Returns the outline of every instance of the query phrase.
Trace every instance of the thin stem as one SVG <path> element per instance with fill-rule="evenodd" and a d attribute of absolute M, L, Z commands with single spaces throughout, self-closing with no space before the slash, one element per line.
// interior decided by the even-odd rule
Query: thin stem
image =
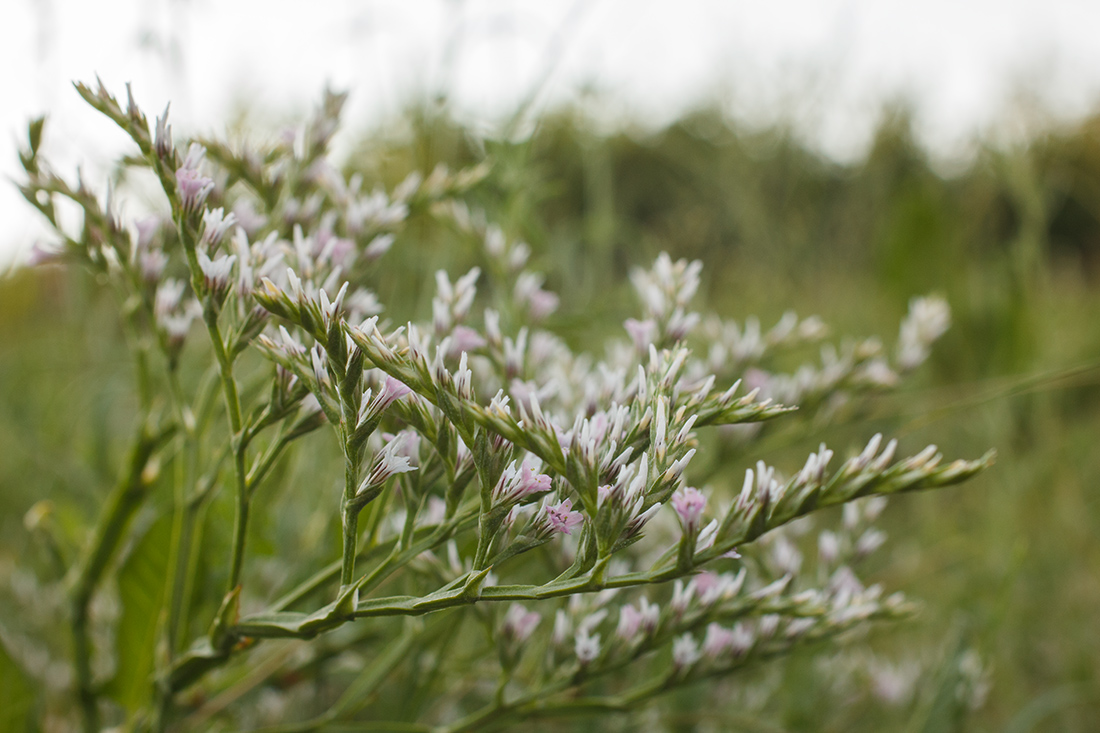
<path fill-rule="evenodd" d="M 353 583 L 358 539 L 358 519 L 362 507 L 353 503 L 358 487 L 358 480 L 360 468 L 360 451 L 351 444 L 350 436 L 345 442 L 345 482 L 343 498 L 342 524 L 343 536 L 341 574 L 341 588 Z"/>
<path fill-rule="evenodd" d="M 354 579 L 355 559 L 357 548 L 358 522 L 359 508 L 345 506 L 343 513 L 343 542 L 340 581 L 341 587 L 350 585 Z"/>
<path fill-rule="evenodd" d="M 246 459 L 244 445 L 236 445 L 234 450 L 235 456 L 234 464 L 237 483 L 237 498 L 230 572 L 227 584 L 227 593 L 230 593 L 240 585 L 244 559 L 247 536 L 247 528 L 250 511 L 250 500 L 245 465 Z"/>
<path fill-rule="evenodd" d="M 249 496 L 253 494 L 284 451 L 292 441 L 283 435 L 279 435 L 271 444 L 265 452 L 247 473 L 247 482 Z"/>
<path fill-rule="evenodd" d="M 385 571 L 379 573 L 372 579 L 373 584 L 367 583 L 360 587 L 374 587 L 390 574 L 423 552 L 435 548 L 457 533 L 471 528 L 477 514 L 472 511 L 435 528 L 431 535 L 402 553 L 393 561 L 387 560 Z M 234 649 L 227 648 L 193 659 L 181 658 L 169 669 L 166 679 L 173 692 L 184 689 L 208 671 L 224 665 L 231 659 Z M 273 604 L 268 613 L 278 613 L 320 588 L 326 583 L 339 576 L 341 564 L 338 560 L 313 576 Z M 310 632 L 309 637 L 338 627 L 349 621 L 345 616 L 329 619 L 322 627 Z M 243 635 L 252 636 L 258 640 L 273 635 L 258 627 L 261 633 Z M 244 629 L 240 625 L 228 630 L 227 638 L 232 638 Z M 376 551 L 389 546 L 389 542 L 379 547 L 372 548 L 364 554 L 370 556 Z M 283 632 L 280 636 L 295 636 Z"/>
<path fill-rule="evenodd" d="M 237 499 L 231 559 L 226 594 L 231 593 L 239 585 L 243 564 L 249 513 L 249 501 L 246 471 L 246 442 L 244 438 L 240 398 L 233 372 L 233 362 L 225 347 L 225 342 L 218 324 L 219 310 L 211 293 L 204 298 L 203 318 L 219 369 L 229 422 L 233 449 L 237 491 Z M 177 232 L 182 243 L 191 276 L 192 289 L 198 295 L 206 292 L 203 274 L 197 258 L 195 232 L 182 208 L 176 208 Z"/>

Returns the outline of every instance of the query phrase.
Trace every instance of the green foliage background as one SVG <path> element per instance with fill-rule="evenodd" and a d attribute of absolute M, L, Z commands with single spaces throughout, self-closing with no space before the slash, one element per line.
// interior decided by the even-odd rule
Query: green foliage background
<path fill-rule="evenodd" d="M 709 109 L 694 113 L 657 132 L 602 132 L 577 108 L 547 115 L 522 139 L 479 140 L 441 108 L 422 107 L 362 139 L 348 165 L 391 188 L 413 167 L 427 173 L 440 161 L 455 167 L 488 158 L 494 171 L 472 198 L 510 233 L 527 239 L 563 303 L 556 322 L 574 343 L 595 349 L 611 327 L 635 313 L 626 273 L 661 252 L 705 260 L 703 298 L 726 317 L 758 314 L 766 327 L 788 309 L 821 315 L 837 334 L 891 334 L 912 296 L 939 291 L 952 304 L 954 325 L 916 381 L 849 422 L 812 435 L 781 431 L 764 442 L 761 458 L 790 466 L 823 439 L 836 446 L 853 445 L 880 428 L 901 436 L 910 446 L 937 441 L 953 458 L 999 449 L 998 465 L 965 487 L 895 500 L 883 520 L 892 540 L 868 572 L 871 579 L 925 601 L 924 612 L 910 625 L 877 631 L 865 644 L 890 659 L 916 655 L 928 664 L 914 701 L 895 709 L 871 699 L 869 683 L 838 691 L 820 671 L 821 658 L 801 657 L 767 671 L 777 691 L 761 717 L 719 703 L 730 687 L 678 693 L 645 720 L 662 730 L 856 731 L 861 730 L 1090 731 L 1100 717 L 1100 489 L 1100 121 L 1100 117 L 1053 130 L 1009 149 L 990 146 L 950 177 L 939 176 L 915 141 L 905 111 L 888 112 L 864 161 L 847 166 L 824 160 L 781 125 L 748 131 Z M 20 730 L 29 708 L 46 705 L 20 668 L 29 652 L 25 639 L 50 635 L 23 592 L 31 568 L 43 579 L 57 578 L 118 472 L 134 409 L 130 363 L 111 297 L 82 273 L 17 269 L 0 280 L 0 642 L 0 729 Z M 393 314 L 429 313 L 434 269 L 458 272 L 472 261 L 471 252 L 425 219 L 413 219 L 385 260 L 391 274 L 378 296 Z M 330 558 L 336 549 L 321 508 L 299 493 L 272 494 L 252 526 L 258 550 L 295 543 L 304 557 Z M 155 616 L 164 538 L 152 514 L 140 516 L 139 544 L 157 551 L 123 553 L 118 590 L 135 598 L 121 613 Z M 952 701 L 958 653 L 975 648 L 989 667 L 992 686 L 985 707 L 964 718 Z M 139 680 L 153 660 L 127 658 L 113 674 L 113 694 L 122 704 L 143 693 Z M 279 465 L 291 477 L 311 476 L 329 453 L 318 445 Z M 209 523 L 199 560 L 223 555 L 229 538 Z M 739 475 L 748 457 L 730 455 L 713 480 Z M 43 499 L 52 503 L 35 529 L 24 516 Z M 194 619 L 209 618 L 218 599 L 200 596 Z M 223 495 L 209 511 L 230 515 L 229 500 Z M 65 634 L 54 628 L 53 643 L 64 654 Z M 280 570 L 259 564 L 251 572 L 267 572 L 279 580 Z M 155 633 L 149 624 L 127 624 L 138 633 Z M 313 517 L 305 530 L 289 517 Z"/>

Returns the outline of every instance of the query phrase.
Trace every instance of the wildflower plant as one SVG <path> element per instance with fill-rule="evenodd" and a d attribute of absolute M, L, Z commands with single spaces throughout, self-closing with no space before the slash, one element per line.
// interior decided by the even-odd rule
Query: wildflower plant
<path fill-rule="evenodd" d="M 336 670 L 340 691 L 268 717 L 289 731 L 364 721 L 401 730 L 478 731 L 567 716 L 627 710 L 680 686 L 737 673 L 806 646 L 909 612 L 908 602 L 860 581 L 851 566 L 885 539 L 873 523 L 888 495 L 964 482 L 992 459 L 944 461 L 934 445 L 907 458 L 878 434 L 845 460 L 823 445 L 788 475 L 759 461 L 747 469 L 741 487 L 694 486 L 691 462 L 717 444 L 704 435 L 719 428 L 748 447 L 770 420 L 824 420 L 845 401 L 892 388 L 923 361 L 950 321 L 946 304 L 935 297 L 915 300 L 892 352 L 875 339 L 823 346 L 820 359 L 785 374 L 772 368 L 774 354 L 827 338 L 821 320 L 787 315 L 769 330 L 692 310 L 702 265 L 665 256 L 631 275 L 641 307 L 601 354 L 576 353 L 547 325 L 562 303 L 528 262 L 531 252 L 462 200 L 486 168 L 413 174 L 393 190 L 365 190 L 362 176 L 345 177 L 325 157 L 345 97 L 332 93 L 294 138 L 260 149 L 210 141 L 176 144 L 166 109 L 152 124 L 129 95 L 124 105 L 105 89 L 76 85 L 83 98 L 127 133 L 137 148 L 122 164 L 151 171 L 167 204 L 164 215 L 125 222 L 115 202 L 52 172 L 39 154 L 44 121 L 31 122 L 21 190 L 58 233 L 56 245 L 36 252 L 38 262 L 80 263 L 116 292 L 134 356 L 140 415 L 120 478 L 64 578 L 73 677 L 54 696 L 91 731 L 122 722 L 137 730 L 196 729 L 258 722 L 225 703 L 278 679 Z M 261 577 L 249 517 L 280 513 L 272 487 L 294 446 L 332 440 L 343 463 L 339 488 L 329 491 L 320 476 L 305 488 L 340 550 L 313 568 L 289 554 L 276 555 L 298 584 L 277 591 Z M 433 217 L 473 244 L 481 265 L 463 273 L 438 272 L 428 321 L 388 311 L 374 292 L 404 224 L 413 214 Z M 164 578 L 147 589 L 153 621 L 133 624 L 119 567 L 145 550 L 137 529 L 162 520 L 172 528 Z M 821 532 L 812 569 L 793 531 L 809 513 L 844 504 L 842 527 Z M 224 557 L 210 559 L 203 532 L 218 521 L 232 523 Z M 213 607 L 196 600 L 207 594 L 199 557 L 225 567 Z M 95 602 L 116 592 L 124 609 L 112 629 Z M 197 386 L 183 378 L 185 353 L 210 364 Z M 83 224 L 74 231 L 57 213 L 62 199 L 80 209 Z M 465 659 L 462 681 L 438 673 L 452 653 Z M 232 496 L 232 517 L 205 511 L 219 494 Z M 382 693 L 396 685 L 410 705 L 394 709 Z M 486 642 L 452 646 L 470 633 Z M 410 659 L 428 669 L 401 673 Z"/>

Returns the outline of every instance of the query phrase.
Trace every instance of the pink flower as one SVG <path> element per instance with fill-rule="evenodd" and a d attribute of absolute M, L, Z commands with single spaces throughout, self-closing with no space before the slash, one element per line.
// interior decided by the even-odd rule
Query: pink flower
<path fill-rule="evenodd" d="M 642 620 L 642 614 L 637 610 L 630 603 L 620 608 L 620 618 L 616 633 L 621 638 L 628 641 L 632 640 L 636 635 Z"/>
<path fill-rule="evenodd" d="M 203 175 L 194 169 L 185 167 L 177 170 L 176 175 L 177 185 L 181 199 L 183 209 L 187 212 L 195 212 L 202 208 L 207 198 L 214 188 L 214 180 Z"/>
<path fill-rule="evenodd" d="M 152 243 L 161 225 L 161 219 L 157 216 L 150 216 L 137 220 L 135 223 L 137 234 L 137 240 L 136 247 L 138 251 L 143 251 L 148 249 Z"/>
<path fill-rule="evenodd" d="M 529 638 L 541 620 L 541 615 L 536 612 L 526 610 L 524 606 L 514 602 L 506 613 L 503 624 L 503 631 L 521 644 Z"/>
<path fill-rule="evenodd" d="M 705 638 L 703 644 L 703 653 L 708 657 L 712 659 L 717 658 L 733 646 L 735 639 L 734 632 L 721 626 L 716 623 L 712 623 L 707 626 Z"/>
<path fill-rule="evenodd" d="M 557 310 L 559 303 L 559 297 L 555 294 L 551 292 L 539 289 L 530 294 L 530 311 L 532 318 L 539 321 Z"/>
<path fill-rule="evenodd" d="M 552 529 L 565 534 L 571 534 L 572 530 L 583 523 L 583 516 L 580 512 L 572 511 L 572 503 L 570 499 L 565 499 L 558 504 L 546 506 L 544 511 L 547 522 Z"/>
<path fill-rule="evenodd" d="M 707 498 L 701 491 L 692 487 L 684 487 L 673 494 L 671 501 L 673 507 L 685 532 L 693 531 L 698 528 L 701 518 L 706 506 Z"/>
<path fill-rule="evenodd" d="M 455 326 L 450 336 L 451 340 L 449 353 L 453 356 L 457 356 L 463 352 L 472 352 L 486 346 L 488 341 L 475 330 L 467 326 L 459 325 Z"/>
<path fill-rule="evenodd" d="M 517 471 L 514 461 L 504 472 L 493 490 L 494 503 L 498 505 L 511 505 L 530 495 L 545 492 L 551 490 L 551 478 L 545 474 L 537 474 L 529 465 L 525 464 Z"/>
<path fill-rule="evenodd" d="M 395 401 L 411 393 L 412 389 L 399 380 L 387 374 L 384 383 L 378 393 L 376 410 L 380 411 L 384 410 L 388 407 Z"/>
<path fill-rule="evenodd" d="M 534 470 L 528 465 L 523 465 L 521 469 L 519 480 L 516 485 L 516 489 L 521 498 L 531 494 L 540 493 L 551 490 L 551 480 L 549 476 L 545 474 L 536 474 Z"/>
<path fill-rule="evenodd" d="M 657 323 L 652 319 L 648 319 L 644 321 L 639 321 L 635 319 L 627 319 L 623 324 L 634 343 L 636 349 L 640 352 L 645 353 L 648 349 L 649 345 L 654 343 L 659 333 L 659 329 Z"/>
<path fill-rule="evenodd" d="M 49 248 L 35 242 L 32 248 L 27 264 L 32 267 L 59 264 L 63 261 L 63 253 L 61 250 Z"/>

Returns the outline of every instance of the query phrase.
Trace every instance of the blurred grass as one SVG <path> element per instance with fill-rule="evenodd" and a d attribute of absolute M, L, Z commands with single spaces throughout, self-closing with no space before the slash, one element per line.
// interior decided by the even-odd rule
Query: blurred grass
<path fill-rule="evenodd" d="M 516 140 L 479 140 L 438 107 L 413 108 L 401 123 L 365 136 L 347 165 L 391 186 L 412 167 L 428 173 L 439 161 L 456 167 L 489 156 L 494 173 L 472 198 L 511 234 L 525 238 L 563 301 L 558 323 L 572 342 L 595 349 L 607 329 L 635 312 L 626 276 L 630 266 L 647 263 L 660 251 L 704 260 L 704 299 L 726 317 L 758 314 L 766 325 L 788 309 L 822 315 L 838 334 L 892 336 L 911 296 L 930 292 L 945 294 L 953 308 L 955 324 L 916 379 L 900 393 L 875 402 L 865 423 L 831 428 L 823 437 L 842 449 L 883 428 L 901 436 L 909 448 L 936 441 L 950 458 L 1000 451 L 996 468 L 963 488 L 897 500 L 883 520 L 893 540 L 870 571 L 874 580 L 925 601 L 924 611 L 913 623 L 873 635 L 868 646 L 892 659 L 914 654 L 938 670 L 964 645 L 977 649 L 990 667 L 990 697 L 964 727 L 976 731 L 1092 731 L 1100 717 L 1100 540 L 1100 180 L 1100 116 L 1047 132 L 1009 150 L 989 146 L 949 178 L 937 174 L 927 154 L 916 145 L 904 109 L 887 113 L 864 161 L 842 166 L 805 149 L 784 126 L 761 130 L 740 129 L 713 110 L 700 110 L 657 132 L 599 132 L 580 109 L 558 111 L 539 120 L 532 135 Z M 109 298 L 81 273 L 15 271 L 0 283 L 0 575 L 33 562 L 48 577 L 50 560 L 22 522 L 35 501 L 50 499 L 63 544 L 74 545 L 113 478 L 133 409 L 130 366 Z M 894 710 L 870 700 L 866 683 L 841 689 L 816 672 L 823 660 L 805 657 L 770 673 L 776 693 L 761 723 L 748 724 L 740 712 L 720 707 L 699 713 L 707 698 L 699 689 L 676 694 L 661 711 L 661 727 L 670 730 L 919 730 L 956 729 L 935 712 L 937 688 L 951 692 L 949 677 L 922 677 L 916 701 Z M 472 261 L 469 251 L 426 223 L 413 221 L 387 258 L 392 273 L 378 294 L 394 313 L 428 312 L 434 267 L 458 271 Z M 293 512 L 268 511 L 256 524 L 257 552 L 295 532 L 303 553 L 326 558 L 326 518 L 298 492 L 271 498 L 295 503 Z M 0 584 L 0 630 L 9 636 L 35 632 L 14 595 Z M 809 446 L 773 441 L 766 458 L 789 466 Z M 292 476 L 310 476 L 307 461 L 324 461 L 325 452 L 310 451 L 310 457 L 280 467 Z M 307 525 L 281 526 L 290 515 L 315 517 Z M 211 553 L 228 540 L 211 533 Z"/>

